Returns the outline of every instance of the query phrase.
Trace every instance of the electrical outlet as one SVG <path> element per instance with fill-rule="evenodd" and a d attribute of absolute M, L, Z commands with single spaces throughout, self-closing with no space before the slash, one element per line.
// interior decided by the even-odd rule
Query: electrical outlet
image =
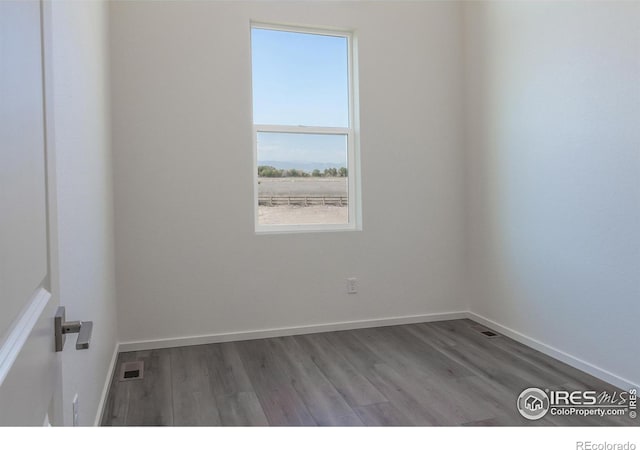
<path fill-rule="evenodd" d="M 357 284 L 357 279 L 355 278 L 348 278 L 347 281 L 347 293 L 350 294 L 356 294 L 357 292 L 358 285 Z"/>
<path fill-rule="evenodd" d="M 78 394 L 76 393 L 73 399 L 73 427 L 78 426 L 79 422 L 79 403 Z"/>

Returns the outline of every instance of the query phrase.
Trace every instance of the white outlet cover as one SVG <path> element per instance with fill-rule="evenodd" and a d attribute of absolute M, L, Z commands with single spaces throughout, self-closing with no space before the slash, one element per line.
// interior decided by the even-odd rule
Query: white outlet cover
<path fill-rule="evenodd" d="M 358 293 L 357 292 L 357 279 L 355 278 L 348 278 L 347 281 L 347 293 L 352 294 Z"/>

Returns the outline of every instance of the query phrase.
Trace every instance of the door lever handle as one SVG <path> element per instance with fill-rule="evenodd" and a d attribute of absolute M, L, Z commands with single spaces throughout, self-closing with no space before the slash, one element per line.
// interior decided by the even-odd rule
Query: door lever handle
<path fill-rule="evenodd" d="M 81 326 L 78 335 L 76 343 L 76 350 L 88 349 L 90 344 L 92 334 L 93 322 L 91 321 L 85 321 L 81 322 Z"/>
<path fill-rule="evenodd" d="M 66 338 L 66 334 L 78 333 L 76 344 L 76 350 L 88 349 L 89 347 L 92 334 L 93 322 L 89 321 L 66 321 L 66 314 L 65 307 L 59 306 L 54 317 L 55 341 L 55 351 L 59 352 L 63 350 Z"/>

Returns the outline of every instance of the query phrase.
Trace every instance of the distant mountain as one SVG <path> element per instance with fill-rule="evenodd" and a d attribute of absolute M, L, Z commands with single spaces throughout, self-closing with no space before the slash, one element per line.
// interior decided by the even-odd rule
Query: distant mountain
<path fill-rule="evenodd" d="M 302 170 L 306 172 L 311 172 L 316 169 L 324 172 L 324 169 L 346 167 L 346 163 L 331 163 L 311 162 L 289 161 L 258 161 L 258 166 L 271 166 L 277 169 L 297 169 Z"/>

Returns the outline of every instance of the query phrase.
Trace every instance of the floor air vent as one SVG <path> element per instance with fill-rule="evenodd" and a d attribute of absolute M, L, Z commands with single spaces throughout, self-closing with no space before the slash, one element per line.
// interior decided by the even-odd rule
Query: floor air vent
<path fill-rule="evenodd" d="M 132 362 L 126 362 L 121 365 L 119 381 L 139 380 L 143 378 L 144 370 L 144 365 L 143 361 L 134 361 Z"/>
<path fill-rule="evenodd" d="M 501 336 L 497 333 L 483 326 L 477 325 L 478 326 L 473 326 L 472 328 L 488 338 L 496 338 Z"/>

